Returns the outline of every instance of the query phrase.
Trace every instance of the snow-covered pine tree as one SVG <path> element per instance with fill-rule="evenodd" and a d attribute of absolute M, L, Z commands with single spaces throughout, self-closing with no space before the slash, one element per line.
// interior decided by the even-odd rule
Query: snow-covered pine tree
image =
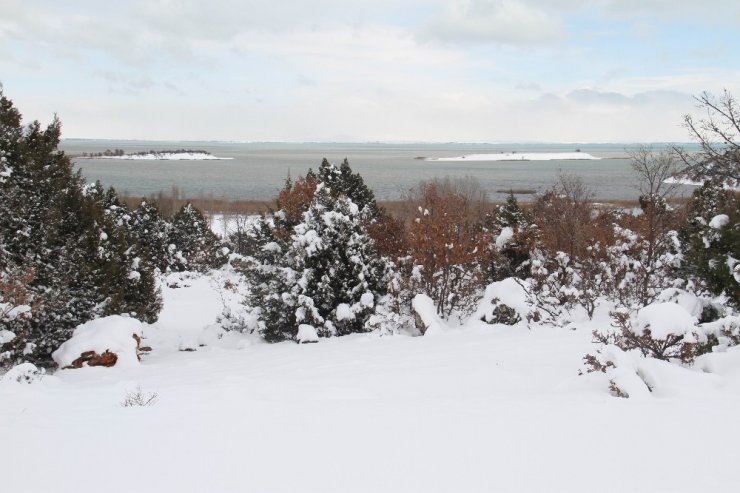
<path fill-rule="evenodd" d="M 686 272 L 690 278 L 696 279 L 700 285 L 715 295 L 725 294 L 731 304 L 740 308 L 740 200 L 737 194 L 723 188 L 722 183 L 718 180 L 707 180 L 703 186 L 695 190 L 688 206 L 688 221 L 679 233 L 685 249 Z"/>
<path fill-rule="evenodd" d="M 220 267 L 228 260 L 228 251 L 219 238 L 211 230 L 207 221 L 200 210 L 189 203 L 181 208 L 174 216 L 168 240 L 168 250 L 170 257 L 169 266 L 172 270 L 181 271 L 189 270 L 202 271 Z"/>
<path fill-rule="evenodd" d="M 360 211 L 367 209 L 369 219 L 376 219 L 379 214 L 379 209 L 375 200 L 374 194 L 370 188 L 365 184 L 363 179 L 360 174 L 352 171 L 347 159 L 344 160 L 339 167 L 329 163 L 327 159 L 323 159 L 317 175 L 316 181 L 326 184 L 325 185 L 335 198 L 345 196 L 357 206 Z"/>
<path fill-rule="evenodd" d="M 286 239 L 274 234 L 278 229 L 265 220 L 261 222 L 262 247 L 247 271 L 252 287 L 248 302 L 258 320 L 257 330 L 269 341 L 277 341 L 296 337 L 299 324 L 309 324 L 316 328 L 320 336 L 341 335 L 369 330 L 366 324 L 379 298 L 386 293 L 391 264 L 378 254 L 373 241 L 368 235 L 366 226 L 371 207 L 360 208 L 346 196 L 335 197 L 331 189 L 323 183 L 319 183 L 302 221 L 295 225 Z M 281 210 L 275 215 L 280 218 Z"/>
<path fill-rule="evenodd" d="M 154 266 L 162 272 L 166 271 L 168 264 L 168 241 L 171 224 L 164 219 L 158 209 L 156 204 L 143 199 L 137 208 L 131 212 L 131 221 L 130 226 L 132 233 L 137 237 L 138 242 L 142 249 L 142 253 Z"/>
<path fill-rule="evenodd" d="M 79 172 L 75 173 L 70 159 L 57 149 L 61 131 L 61 123 L 56 119 L 44 130 L 37 121 L 23 128 L 20 114 L 9 99 L 0 94 L 0 153 L 3 158 L 3 179 L 0 185 L 0 244 L 2 248 L 0 271 L 4 273 L 20 272 L 28 275 L 27 304 L 33 308 L 21 317 L 8 321 L 6 328 L 14 334 L 12 353 L 5 363 L 24 360 L 43 365 L 51 364 L 51 353 L 70 336 L 75 327 L 105 312 L 111 286 L 125 286 L 130 269 L 112 269 L 121 259 L 117 257 L 107 261 L 100 258 L 102 234 L 106 228 L 112 232 L 116 227 L 106 219 L 100 198 L 88 193 L 93 189 L 85 186 Z M 140 298 L 145 305 L 153 292 L 142 292 Z"/>
<path fill-rule="evenodd" d="M 97 255 L 92 262 L 98 275 L 96 286 L 103 301 L 98 307 L 101 315 L 126 314 L 149 323 L 156 321 L 162 304 L 161 295 L 156 285 L 155 268 L 139 243 L 139 237 L 132 228 L 132 215 L 127 206 L 119 200 L 116 192 L 112 187 L 105 191 L 98 185 L 86 188 L 86 195 L 99 206 L 102 214 L 94 220 L 98 231 Z"/>
<path fill-rule="evenodd" d="M 525 265 L 529 262 L 532 251 L 536 248 L 539 238 L 539 230 L 532 222 L 529 216 L 520 206 L 513 192 L 510 192 L 505 203 L 499 207 L 486 228 L 490 234 L 492 241 L 487 247 L 489 257 L 486 272 L 489 281 L 495 281 L 514 276 L 522 278 L 527 276 Z"/>

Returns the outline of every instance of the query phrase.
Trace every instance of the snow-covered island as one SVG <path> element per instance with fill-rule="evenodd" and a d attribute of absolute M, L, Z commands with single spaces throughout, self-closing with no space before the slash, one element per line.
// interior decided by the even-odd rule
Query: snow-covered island
<path fill-rule="evenodd" d="M 664 180 L 664 183 L 669 184 L 676 184 L 690 186 L 694 186 L 698 187 L 703 185 L 703 182 L 691 179 L 685 176 L 678 175 Z M 733 186 L 726 182 L 723 186 L 724 188 L 729 190 L 740 191 L 740 186 Z"/>
<path fill-rule="evenodd" d="M 138 152 L 128 154 L 114 153 L 109 154 L 103 153 L 101 155 L 87 156 L 82 157 L 107 159 L 126 160 L 187 160 L 191 161 L 200 160 L 231 160 L 231 157 L 219 157 L 203 150 L 166 150 L 154 151 L 154 150 Z"/>
<path fill-rule="evenodd" d="M 485 153 L 471 154 L 453 157 L 425 158 L 423 160 L 432 161 L 539 161 L 562 160 L 599 160 L 600 158 L 584 152 L 551 152 L 550 153 L 538 152 L 519 153 L 515 152 Z"/>

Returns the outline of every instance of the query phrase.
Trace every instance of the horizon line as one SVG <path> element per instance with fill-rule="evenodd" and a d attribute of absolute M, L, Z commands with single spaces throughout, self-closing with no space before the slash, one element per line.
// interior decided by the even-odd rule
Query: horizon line
<path fill-rule="evenodd" d="M 110 138 L 63 137 L 60 142 L 69 141 L 129 142 L 147 142 L 210 143 L 233 144 L 359 144 L 412 145 L 416 144 L 429 145 L 700 145 L 696 142 L 680 141 L 597 141 L 592 142 L 578 141 L 538 141 L 532 140 L 487 142 L 483 141 L 434 141 L 400 140 L 396 141 L 388 140 L 346 140 L 257 140 L 253 141 L 245 140 L 189 139 L 166 139 Z"/>

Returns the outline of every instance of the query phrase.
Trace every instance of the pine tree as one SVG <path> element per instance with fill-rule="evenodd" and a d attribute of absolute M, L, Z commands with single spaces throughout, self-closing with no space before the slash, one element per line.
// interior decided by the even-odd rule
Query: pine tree
<path fill-rule="evenodd" d="M 267 277 L 254 294 L 262 299 L 253 299 L 260 308 L 262 334 L 269 340 L 278 340 L 295 336 L 299 324 L 304 323 L 315 326 L 321 336 L 342 335 L 365 330 L 365 324 L 379 297 L 385 294 L 389 264 L 377 254 L 373 242 L 367 234 L 362 215 L 358 207 L 346 197 L 334 198 L 328 188 L 320 184 L 303 221 L 296 226 L 285 251 L 276 260 L 275 265 L 262 264 L 261 273 Z M 281 254 L 278 244 L 267 244 L 264 251 Z"/>
<path fill-rule="evenodd" d="M 724 189 L 718 179 L 706 182 L 694 192 L 688 207 L 689 220 L 680 233 L 685 249 L 686 270 L 690 277 L 697 279 L 703 287 L 714 295 L 725 294 L 733 306 L 740 306 L 740 201 L 737 194 Z"/>
<path fill-rule="evenodd" d="M 509 277 L 515 276 L 523 278 L 528 277 L 524 267 L 528 264 L 532 252 L 535 248 L 539 239 L 539 232 L 537 228 L 531 221 L 528 215 L 520 206 L 513 192 L 510 192 L 505 203 L 498 208 L 487 228 L 492 240 L 487 249 L 489 254 L 488 264 L 486 268 L 488 281 L 497 281 Z"/>
<path fill-rule="evenodd" d="M 368 330 L 367 322 L 378 300 L 385 293 L 391 264 L 377 253 L 374 242 L 366 232 L 372 213 L 377 207 L 371 195 L 363 195 L 369 201 L 361 208 L 344 193 L 339 193 L 324 182 L 314 182 L 324 176 L 338 186 L 341 182 L 341 171 L 324 162 L 319 173 L 290 184 L 281 195 L 281 205 L 302 204 L 306 191 L 311 197 L 306 209 L 299 215 L 290 208 L 277 210 L 271 220 L 264 218 L 255 225 L 254 234 L 258 247 L 245 272 L 252 289 L 247 301 L 258 321 L 257 329 L 269 342 L 294 338 L 300 324 L 309 324 L 315 327 L 321 336 L 341 335 Z M 353 177 L 352 171 L 346 171 L 344 177 Z"/>
<path fill-rule="evenodd" d="M 98 232 L 97 256 L 93 261 L 98 277 L 96 283 L 96 287 L 104 301 L 98 307 L 102 316 L 124 313 L 149 323 L 156 321 L 161 307 L 161 296 L 156 286 L 155 267 L 151 260 L 146 256 L 145 251 L 139 242 L 139 237 L 132 227 L 132 215 L 127 206 L 119 201 L 116 191 L 111 187 L 104 193 L 99 185 L 88 189 L 87 194 L 99 207 L 103 214 L 95 222 Z"/>
<path fill-rule="evenodd" d="M 0 93 L 0 154 L 3 158 L 0 185 L 0 273 L 13 275 L 20 272 L 29 279 L 25 287 L 28 304 L 32 310 L 7 322 L 7 328 L 15 334 L 10 363 L 23 359 L 42 365 L 50 364 L 52 352 L 69 337 L 76 326 L 100 315 L 115 312 L 145 314 L 148 320 L 154 320 L 159 309 L 152 282 L 134 286 L 129 277 L 134 257 L 125 257 L 135 253 L 135 244 L 129 244 L 124 230 L 106 216 L 101 187 L 86 187 L 79 172 L 75 173 L 70 159 L 57 149 L 61 132 L 61 123 L 56 119 L 44 130 L 37 121 L 24 128 L 21 124 L 21 116 L 10 100 Z M 105 244 L 113 240 L 120 255 L 107 255 Z M 128 297 L 118 293 L 129 289 Z M 134 291 L 138 301 L 133 301 Z"/>
<path fill-rule="evenodd" d="M 168 250 L 170 254 L 170 260 L 169 265 L 173 270 L 180 271 L 190 270 L 203 271 L 219 267 L 225 263 L 228 259 L 227 255 L 228 251 L 217 236 L 211 230 L 207 221 L 200 210 L 189 203 L 182 207 L 174 217 L 169 237 Z"/>
<path fill-rule="evenodd" d="M 379 215 L 379 210 L 373 193 L 365 183 L 360 174 L 352 171 L 347 159 L 346 158 L 338 168 L 330 163 L 324 158 L 319 168 L 316 181 L 323 183 L 331 192 L 334 197 L 337 198 L 343 195 L 350 199 L 361 211 L 367 209 L 369 218 L 376 219 Z"/>
<path fill-rule="evenodd" d="M 142 199 L 140 206 L 131 213 L 131 222 L 130 227 L 138 242 L 142 249 L 142 253 L 154 266 L 162 272 L 166 271 L 168 264 L 168 240 L 171 228 L 171 224 L 164 220 L 155 203 Z"/>

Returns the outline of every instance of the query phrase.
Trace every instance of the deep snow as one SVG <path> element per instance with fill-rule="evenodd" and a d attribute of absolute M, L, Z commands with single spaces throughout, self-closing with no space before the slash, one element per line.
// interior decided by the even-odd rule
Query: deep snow
<path fill-rule="evenodd" d="M 164 286 L 164 310 L 158 324 L 144 328 L 144 344 L 154 347 L 138 366 L 57 371 L 32 384 L 0 381 L 0 491 L 58 493 L 100 489 L 113 492 L 389 492 L 561 491 L 565 492 L 654 491 L 736 491 L 737 445 L 740 441 L 740 351 L 733 349 L 706 357 L 690 369 L 652 360 L 648 369 L 656 382 L 656 391 L 641 398 L 619 399 L 609 395 L 604 374 L 577 375 L 583 355 L 594 350 L 590 331 L 608 321 L 603 311 L 594 322 L 577 320 L 567 328 L 488 325 L 479 321 L 435 331 L 433 337 L 358 335 L 322 340 L 317 344 L 267 344 L 254 337 L 222 332 L 214 323 L 223 305 L 235 303 L 239 295 L 226 286 L 224 272 L 207 276 L 171 275 Z M 146 393 L 158 392 L 157 404 L 147 407 L 121 407 L 125 396 L 139 387 Z"/>

